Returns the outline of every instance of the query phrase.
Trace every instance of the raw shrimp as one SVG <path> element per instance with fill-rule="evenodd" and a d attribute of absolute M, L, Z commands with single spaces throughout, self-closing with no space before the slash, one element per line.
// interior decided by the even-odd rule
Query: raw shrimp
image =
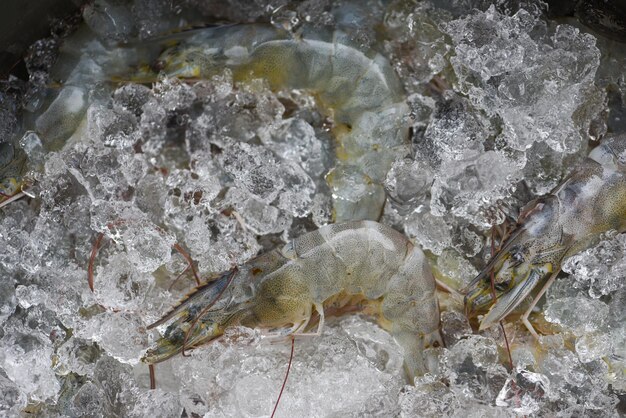
<path fill-rule="evenodd" d="M 482 330 L 503 319 L 517 307 L 540 283 L 544 283 L 522 316 L 523 323 L 536 338 L 537 334 L 528 320 L 528 316 L 538 301 L 555 279 L 565 259 L 597 243 L 603 233 L 613 229 L 620 232 L 626 231 L 626 134 L 606 139 L 558 186 L 550 193 L 532 201 L 522 210 L 517 227 L 485 268 L 468 287 L 465 300 L 467 313 L 475 313 L 492 304 L 490 272 L 495 271 L 494 287 L 498 298 L 480 324 Z"/>
<path fill-rule="evenodd" d="M 161 319 L 149 326 L 150 329 L 173 319 L 154 349 L 149 349 L 142 361 L 151 364 L 161 362 L 183 351 L 211 341 L 221 336 L 227 328 L 239 325 L 267 330 L 271 334 L 281 337 L 295 336 L 309 333 L 320 334 L 324 326 L 325 314 L 334 315 L 350 312 L 361 312 L 374 315 L 382 327 L 389 331 L 404 350 L 405 367 L 410 378 L 420 375 L 431 369 L 434 359 L 424 353 L 425 348 L 442 345 L 435 281 L 423 252 L 400 233 L 384 225 L 369 220 L 329 225 L 304 235 L 283 246 L 253 259 L 239 267 L 223 273 L 195 290 Z"/>
<path fill-rule="evenodd" d="M 273 89 L 306 89 L 316 97 L 318 105 L 334 118 L 337 160 L 335 168 L 326 176 L 333 193 L 335 221 L 379 219 L 385 200 L 385 194 L 382 184 L 394 160 L 408 151 L 408 125 L 405 119 L 408 114 L 405 96 L 398 79 L 385 57 L 373 51 L 363 51 L 355 46 L 343 32 L 306 31 L 298 37 L 268 25 L 237 25 L 226 27 L 210 28 L 183 34 L 176 38 L 169 38 L 168 43 L 181 42 L 162 53 L 156 64 L 166 75 L 187 78 L 207 78 L 225 68 L 231 68 L 235 80 L 240 81 L 256 78 L 265 78 Z"/>
<path fill-rule="evenodd" d="M 184 32 L 149 41 L 108 50 L 75 46 L 79 62 L 64 78 L 63 87 L 48 109 L 35 120 L 35 128 L 45 143 L 58 142 L 71 136 L 83 119 L 90 100 L 87 86 L 118 79 L 148 83 L 156 80 L 158 75 L 191 79 L 208 78 L 228 68 L 232 71 L 236 82 L 260 78 L 267 80 L 272 89 L 303 89 L 313 94 L 320 108 L 334 120 L 336 164 L 326 177 L 333 196 L 333 217 L 335 221 L 370 219 L 375 220 L 380 217 L 385 200 L 383 183 L 393 161 L 409 152 L 407 117 L 409 113 L 402 86 L 387 59 L 375 51 L 357 47 L 342 31 L 305 30 L 298 36 L 268 25 L 250 24 L 214 27 Z"/>

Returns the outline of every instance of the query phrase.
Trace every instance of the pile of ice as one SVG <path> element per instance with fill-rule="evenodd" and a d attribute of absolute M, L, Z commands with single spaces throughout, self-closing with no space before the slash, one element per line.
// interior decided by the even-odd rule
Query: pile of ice
<path fill-rule="evenodd" d="M 567 168 L 587 153 L 587 137 L 597 138 L 607 128 L 597 121 L 604 107 L 604 93 L 594 85 L 594 77 L 599 64 L 600 52 L 595 45 L 595 38 L 571 26 L 550 24 L 545 21 L 538 6 L 507 13 L 492 5 L 483 12 L 477 10 L 453 20 L 453 12 L 422 3 L 407 14 L 393 13 L 387 23 L 395 37 L 387 47 L 401 62 L 396 66 L 401 74 L 406 74 L 405 85 L 413 94 L 409 99 L 416 117 L 414 162 L 399 162 L 388 178 L 393 193 L 399 196 L 401 211 L 411 213 L 404 217 L 405 231 L 438 255 L 444 247 L 453 246 L 471 257 L 480 249 L 473 238 L 461 237 L 458 230 L 473 226 L 481 230 L 503 221 L 502 206 L 520 207 L 532 194 L 544 194 L 556 186 Z M 402 196 L 412 196 L 430 196 L 430 202 L 420 199 L 404 202 Z M 420 172 L 418 182 L 410 181 L 415 172 Z M 407 52 L 412 40 L 418 49 Z M 422 83 L 432 79 L 428 88 Z"/>
<path fill-rule="evenodd" d="M 72 416 L 270 416 L 287 370 L 290 342 L 269 342 L 253 329 L 234 329 L 221 341 L 157 365 L 157 390 L 150 390 L 147 367 L 138 360 L 159 334 L 145 329 L 195 284 L 190 270 L 174 283 L 174 279 L 189 266 L 172 244 L 179 243 L 196 262 L 201 277 L 241 264 L 258 253 L 330 221 L 330 193 L 322 177 L 334 163 L 328 118 L 317 109 L 313 97 L 301 91 L 270 91 L 262 80 L 236 84 L 228 71 L 196 83 L 162 78 L 150 87 L 130 83 L 92 101 L 77 135 L 61 149 L 48 153 L 36 134 L 26 133 L 20 142 L 33 170 L 35 199 L 18 201 L 0 211 L 0 413 Z M 382 42 L 407 89 L 414 119 L 413 154 L 393 165 L 386 184 L 390 199 L 383 218 L 436 255 L 434 270 L 456 283 L 468 282 L 480 267 L 486 228 L 503 219 L 503 213 L 552 188 L 587 149 L 587 138 L 603 134 L 604 93 L 593 82 L 601 59 L 593 37 L 569 26 L 547 23 L 539 7 L 488 6 L 483 2 L 393 3 L 386 11 L 380 34 L 371 29 L 383 8 L 374 1 L 367 16 L 350 2 L 296 2 L 190 1 L 179 7 L 160 0 L 97 0 L 84 9 L 84 20 L 97 36 L 92 48 L 152 35 L 192 21 L 192 14 L 242 21 L 265 19 L 293 31 L 305 25 L 354 24 L 354 37 L 367 46 Z M 514 367 L 510 368 L 500 327 L 474 334 L 457 300 L 443 300 L 442 328 L 447 347 L 434 349 L 439 358 L 437 371 L 406 385 L 400 349 L 389 335 L 367 318 L 349 317 L 330 322 L 321 337 L 296 339 L 293 363 L 277 416 L 426 416 L 615 415 L 624 410 L 626 341 L 625 238 L 619 234 L 576 256 L 563 267 L 569 276 L 556 281 L 536 326 L 546 335 L 539 346 L 516 322 L 507 325 Z M 58 45 L 54 42 L 39 42 L 30 57 L 31 84 L 11 80 L 2 102 L 2 133 L 18 131 L 9 95 L 22 90 L 26 113 L 43 107 L 48 72 Z M 87 269 L 98 234 L 104 235 L 94 263 L 94 293 L 87 285 Z M 210 15 L 218 4 L 225 15 Z"/>

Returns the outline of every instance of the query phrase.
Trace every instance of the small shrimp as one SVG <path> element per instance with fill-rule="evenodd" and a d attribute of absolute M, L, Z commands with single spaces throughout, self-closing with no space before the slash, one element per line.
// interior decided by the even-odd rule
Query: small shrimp
<path fill-rule="evenodd" d="M 505 318 L 535 289 L 540 282 L 544 283 L 520 319 L 534 337 L 539 337 L 528 320 L 530 312 L 556 278 L 565 259 L 597 243 L 603 233 L 613 229 L 623 233 L 626 229 L 626 134 L 606 139 L 558 186 L 548 194 L 531 201 L 522 211 L 515 229 L 504 243 L 501 249 L 466 289 L 465 306 L 469 315 L 484 309 L 492 303 L 490 273 L 495 270 L 494 283 L 497 299 L 480 323 L 480 329 L 485 329 Z"/>
<path fill-rule="evenodd" d="M 263 329 L 276 336 L 291 337 L 306 334 L 320 335 L 324 326 L 325 314 L 338 315 L 349 312 L 360 312 L 374 315 L 382 327 L 390 332 L 404 351 L 406 372 L 411 379 L 430 370 L 434 359 L 423 353 L 426 348 L 444 345 L 440 333 L 439 307 L 435 291 L 435 281 L 423 252 L 400 233 L 384 225 L 370 221 L 356 221 L 339 224 L 331 224 L 309 233 L 220 275 L 196 289 L 163 317 L 147 328 L 151 329 L 173 319 L 156 347 L 148 350 L 142 360 L 149 364 L 161 362 L 187 349 L 194 348 L 220 337 L 227 328 L 240 325 Z"/>

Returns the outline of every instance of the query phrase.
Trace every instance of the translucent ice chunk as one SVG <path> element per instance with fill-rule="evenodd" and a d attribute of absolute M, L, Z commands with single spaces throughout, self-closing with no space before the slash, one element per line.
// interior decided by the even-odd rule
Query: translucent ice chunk
<path fill-rule="evenodd" d="M 136 364 L 139 360 L 147 344 L 147 335 L 137 331 L 144 325 L 142 319 L 137 316 L 126 313 L 110 313 L 106 312 L 99 315 L 94 316 L 76 330 L 76 334 L 78 337 L 97 342 L 107 353 L 123 363 Z"/>
<path fill-rule="evenodd" d="M 451 347 L 467 335 L 472 335 L 472 330 L 466 316 L 459 312 L 451 311 L 442 312 L 441 317 L 441 325 L 443 338 L 447 347 Z"/>
<path fill-rule="evenodd" d="M 18 285 L 15 289 L 15 294 L 19 304 L 21 308 L 27 309 L 32 306 L 40 304 L 45 302 L 47 296 L 45 292 L 36 285 L 32 285 L 28 286 Z"/>
<path fill-rule="evenodd" d="M 286 229 L 291 223 L 291 218 L 272 205 L 266 204 L 263 200 L 259 199 L 255 196 L 248 196 L 235 189 L 230 189 L 227 197 L 232 201 L 239 214 L 243 219 L 245 223 L 245 227 L 258 234 L 262 235 L 272 233 L 279 233 Z"/>
<path fill-rule="evenodd" d="M 182 214 L 190 215 L 200 212 L 204 209 L 212 207 L 212 202 L 218 195 L 222 189 L 220 179 L 221 171 L 209 156 L 199 153 L 194 154 L 195 163 L 192 170 L 173 170 L 168 176 L 166 180 L 166 185 L 170 191 L 160 197 L 165 200 L 165 213 L 173 217 L 172 223 L 177 224 L 183 228 L 187 217 Z M 154 199 L 156 195 L 149 198 Z"/>
<path fill-rule="evenodd" d="M 516 414 L 523 415 L 529 415 L 535 413 L 540 410 L 547 397 L 549 397 L 550 383 L 547 377 L 541 374 L 535 373 L 525 370 L 521 370 L 516 373 L 514 378 L 507 379 L 506 383 L 496 398 L 496 405 L 510 407 Z"/>
<path fill-rule="evenodd" d="M 5 372 L 0 367 L 0 395 L 0 413 L 9 416 L 17 416 L 22 409 L 27 405 L 27 397 L 18 387 L 14 382 L 7 377 Z"/>
<path fill-rule="evenodd" d="M 91 140 L 101 141 L 103 145 L 110 147 L 125 148 L 131 147 L 139 138 L 139 133 L 136 129 L 137 121 L 135 115 L 121 107 L 115 107 L 111 108 L 107 106 L 99 104 L 92 104 L 87 111 L 87 127 L 89 136 Z"/>
<path fill-rule="evenodd" d="M 445 162 L 440 168 L 432 189 L 431 206 L 434 214 L 441 216 L 449 212 L 474 224 L 484 228 L 490 227 L 494 222 L 487 209 L 496 205 L 499 200 L 508 196 L 512 187 L 521 177 L 520 166 L 524 164 L 496 151 L 488 151 L 476 156 L 459 161 L 453 161 Z"/>
<path fill-rule="evenodd" d="M 409 159 L 404 159 L 394 163 L 386 177 L 385 186 L 385 190 L 393 205 L 400 211 L 405 211 L 413 209 L 417 206 L 417 202 L 420 202 L 430 190 L 433 179 L 433 173 L 430 167 L 422 162 Z"/>
<path fill-rule="evenodd" d="M 140 272 L 152 272 L 171 258 L 171 248 L 175 241 L 174 237 L 160 230 L 155 226 L 150 224 L 144 225 L 129 224 L 122 232 L 121 236 L 126 248 L 128 259 L 135 269 Z"/>
<path fill-rule="evenodd" d="M 46 111 L 36 120 L 36 127 L 44 142 L 48 142 L 69 137 L 74 131 L 80 122 L 87 108 L 87 92 L 80 87 L 66 86 L 61 90 L 56 98 L 50 105 Z"/>
<path fill-rule="evenodd" d="M 140 393 L 136 402 L 128 415 L 129 417 L 140 418 L 156 414 L 159 416 L 166 417 L 180 416 L 183 412 L 182 407 L 178 401 L 177 395 L 157 388 L 156 390 L 146 390 Z"/>
<path fill-rule="evenodd" d="M 91 382 L 87 382 L 78 390 L 71 400 L 69 409 L 73 415 L 80 416 L 92 415 L 95 416 L 104 416 L 108 413 L 107 402 L 104 391 L 95 384 Z"/>
<path fill-rule="evenodd" d="M 585 334 L 577 338 L 575 348 L 579 358 L 582 363 L 588 363 L 594 360 L 599 359 L 611 353 L 613 349 L 613 340 L 614 334 L 597 332 L 593 333 Z"/>
<path fill-rule="evenodd" d="M 17 305 L 17 299 L 15 293 L 15 285 L 9 281 L 4 281 L 0 281 L 0 324 L 4 323 L 8 317 L 12 314 L 14 310 Z"/>
<path fill-rule="evenodd" d="M 325 328 L 323 336 L 312 340 L 296 340 L 295 345 L 294 363 L 277 414 L 287 416 L 360 415 L 386 415 L 397 410 L 397 395 L 403 384 L 401 352 L 391 336 L 374 324 L 355 317 L 341 318 L 341 328 L 332 324 Z M 269 415 L 283 379 L 289 354 L 289 344 L 244 343 L 244 341 L 208 346 L 187 359 L 175 358 L 174 371 L 181 379 L 183 393 L 192 399 L 183 402 L 188 410 L 213 416 L 232 415 L 250 416 Z M 350 396 L 337 389 L 349 384 L 352 390 Z M 195 397 L 201 399 L 205 406 L 190 401 Z M 184 378 L 192 372 L 195 379 Z M 203 367 L 209 361 L 214 367 Z"/>
<path fill-rule="evenodd" d="M 550 322 L 559 324 L 571 330 L 578 335 L 595 331 L 601 329 L 607 321 L 609 310 L 608 306 L 602 301 L 595 299 L 590 299 L 583 296 L 567 297 L 549 301 L 544 311 L 545 318 Z"/>
<path fill-rule="evenodd" d="M 579 288 L 586 289 L 591 297 L 596 298 L 610 294 L 626 286 L 626 234 L 618 234 L 612 238 L 608 236 L 596 246 L 588 249 L 567 259 L 563 265 L 563 271 L 569 273 L 576 282 L 574 285 Z"/>
<path fill-rule="evenodd" d="M 401 410 L 401 417 L 430 416 L 452 416 L 456 409 L 461 407 L 461 403 L 466 404 L 460 400 L 450 388 L 438 379 L 432 376 L 427 375 L 416 379 L 414 387 L 408 385 L 400 395 L 399 401 Z"/>
<path fill-rule="evenodd" d="M 156 84 L 153 90 L 160 104 L 166 111 L 171 112 L 178 111 L 189 108 L 194 103 L 196 96 L 192 87 L 186 83 L 176 78 L 167 78 Z"/>
<path fill-rule="evenodd" d="M 40 138 L 36 133 L 31 131 L 26 133 L 20 140 L 20 146 L 24 151 L 28 157 L 31 164 L 35 167 L 43 163 L 44 156 L 45 152 Z"/>
<path fill-rule="evenodd" d="M 263 202 L 270 203 L 277 197 L 279 193 L 284 187 L 284 183 L 277 169 L 277 164 L 271 152 L 259 146 L 254 146 L 244 143 L 233 143 L 222 155 L 222 165 L 225 171 L 233 176 L 236 185 L 254 195 Z"/>
<path fill-rule="evenodd" d="M 433 116 L 424 133 L 424 146 L 433 148 L 432 152 L 439 161 L 448 162 L 476 156 L 484 151 L 484 141 L 494 134 L 490 121 L 466 99 L 454 94 L 447 92 L 444 100 L 438 103 L 435 108 Z M 421 149 L 419 153 L 425 153 Z"/>
<path fill-rule="evenodd" d="M 92 376 L 95 369 L 95 364 L 101 354 L 101 350 L 96 343 L 91 343 L 86 340 L 79 338 L 70 338 L 57 350 L 57 363 L 54 368 L 55 372 L 59 375 L 65 375 L 71 372 L 84 376 Z"/>
<path fill-rule="evenodd" d="M 255 237 L 254 232 L 242 226 L 234 214 L 228 217 L 222 216 L 217 218 L 212 225 L 215 233 L 215 239 L 211 244 L 210 248 L 200 260 L 200 269 L 205 271 L 214 272 L 223 271 L 232 268 L 233 265 L 240 265 L 258 253 L 261 248 Z"/>
<path fill-rule="evenodd" d="M 305 121 L 299 118 L 289 118 L 278 122 L 278 124 L 261 127 L 259 131 L 259 136 L 263 143 L 277 155 L 284 160 L 297 162 L 311 177 L 316 178 L 321 176 L 325 170 L 325 159 L 330 157 L 323 154 L 326 152 L 322 143 L 316 136 L 313 127 Z"/>
<path fill-rule="evenodd" d="M 151 90 L 147 87 L 139 84 L 127 83 L 115 90 L 113 94 L 113 98 L 116 104 L 131 112 L 137 116 L 141 114 L 142 107 L 150 98 L 152 94 Z"/>
<path fill-rule="evenodd" d="M 428 207 L 421 207 L 408 216 L 405 222 L 405 232 L 410 238 L 414 238 L 424 248 L 430 250 L 437 255 L 441 254 L 444 249 L 452 245 L 452 227 L 446 223 L 444 218 L 432 215 Z"/>
<path fill-rule="evenodd" d="M 98 0 L 86 6 L 83 10 L 83 18 L 86 24 L 105 41 L 117 41 L 126 40 L 133 30 L 134 26 L 130 9 L 122 1 L 116 0 Z"/>
<path fill-rule="evenodd" d="M 0 366 L 4 368 L 8 377 L 18 386 L 20 392 L 25 393 L 30 399 L 42 401 L 49 399 L 55 399 L 60 389 L 59 383 L 51 367 L 53 350 L 51 346 L 47 346 L 36 344 L 32 349 L 26 350 L 17 344 L 13 344 L 9 347 L 3 346 L 3 355 L 0 359 Z"/>
<path fill-rule="evenodd" d="M 311 178 L 299 165 L 291 162 L 285 161 L 282 165 L 279 172 L 285 184 L 285 188 L 280 194 L 278 200 L 278 207 L 290 215 L 298 217 L 304 217 L 311 211 L 313 204 L 313 196 L 316 189 L 314 181 Z"/>
<path fill-rule="evenodd" d="M 108 261 L 108 263 L 97 267 L 94 282 L 94 287 L 97 297 L 107 306 L 121 309 L 125 309 L 137 307 L 145 296 L 155 279 L 150 274 L 138 272 L 126 254 L 122 253 L 117 253 L 106 259 L 101 255 L 102 261 Z M 163 263 L 163 260 L 157 259 L 159 264 Z M 171 254 L 171 248 L 168 248 L 168 254 Z M 145 265 L 140 263 L 140 267 L 145 267 Z"/>
<path fill-rule="evenodd" d="M 443 373 L 453 384 L 452 389 L 461 394 L 466 394 L 476 399 L 489 402 L 493 400 L 504 384 L 508 374 L 502 365 L 498 364 L 498 349 L 494 339 L 477 335 L 470 335 L 456 343 L 451 349 L 446 351 L 441 360 L 441 368 Z"/>
<path fill-rule="evenodd" d="M 445 58 L 451 49 L 446 40 L 439 23 L 443 18 L 441 11 L 430 2 L 420 2 L 415 5 L 413 9 L 406 10 L 408 4 L 398 3 L 385 16 L 385 26 L 392 35 L 386 49 L 399 58 L 392 60 L 409 91 L 420 83 L 429 82 L 433 76 L 441 72 L 447 64 Z"/>
<path fill-rule="evenodd" d="M 99 359 L 96 365 L 93 381 L 100 390 L 91 389 L 91 392 L 95 395 L 88 398 L 93 399 L 103 399 L 108 412 L 107 415 L 120 416 L 127 415 L 132 408 L 136 400 L 136 395 L 137 389 L 135 380 L 132 374 L 131 367 L 126 364 L 121 363 L 108 355 Z"/>

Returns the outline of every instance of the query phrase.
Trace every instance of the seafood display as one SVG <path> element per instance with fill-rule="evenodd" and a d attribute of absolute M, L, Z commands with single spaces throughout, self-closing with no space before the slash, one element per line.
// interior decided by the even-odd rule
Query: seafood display
<path fill-rule="evenodd" d="M 0 415 L 73 416 L 564 416 L 618 416 L 626 411 L 626 278 L 626 156 L 626 86 L 622 72 L 626 64 L 620 7 L 592 1 L 408 1 L 402 0 L 246 1 L 94 0 L 85 3 L 76 16 L 53 23 L 51 36 L 35 43 L 0 86 L 0 392 Z"/>

